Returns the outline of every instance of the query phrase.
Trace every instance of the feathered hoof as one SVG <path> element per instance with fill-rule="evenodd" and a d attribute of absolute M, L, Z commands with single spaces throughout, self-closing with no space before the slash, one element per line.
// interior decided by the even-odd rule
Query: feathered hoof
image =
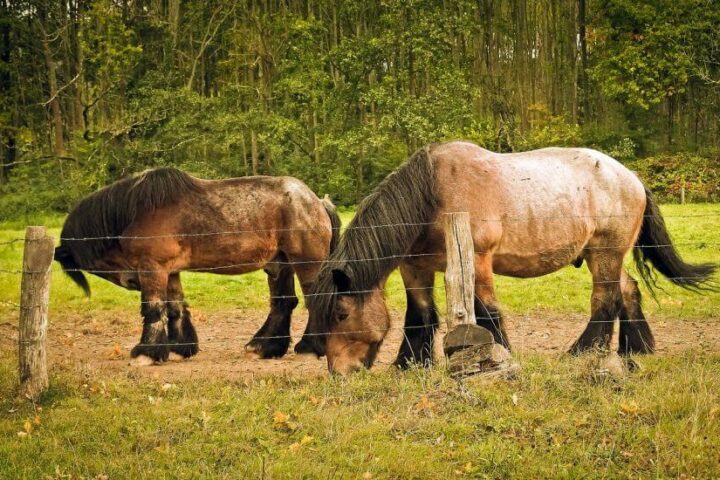
<path fill-rule="evenodd" d="M 297 355 L 307 356 L 311 355 L 319 359 L 322 355 L 318 354 L 318 353 L 310 342 L 304 338 L 303 338 L 295 345 L 294 350 Z"/>
<path fill-rule="evenodd" d="M 154 361 L 160 363 L 167 361 L 169 356 L 170 350 L 167 345 L 148 345 L 138 344 L 131 350 L 131 358 L 134 359 L 142 355 L 148 357 Z"/>
<path fill-rule="evenodd" d="M 195 355 L 199 352 L 199 346 L 197 342 L 193 343 L 181 343 L 177 345 L 170 345 L 170 351 L 179 355 L 185 358 L 189 358 Z"/>
<path fill-rule="evenodd" d="M 268 339 L 252 339 L 249 343 L 245 345 L 245 352 L 251 355 L 255 355 L 261 359 L 281 358 L 286 354 L 289 348 L 290 340 L 289 335 L 288 337 Z"/>

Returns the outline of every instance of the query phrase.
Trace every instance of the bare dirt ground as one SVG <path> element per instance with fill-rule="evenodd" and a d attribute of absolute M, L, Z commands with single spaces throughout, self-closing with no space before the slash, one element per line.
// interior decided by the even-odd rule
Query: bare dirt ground
<path fill-rule="evenodd" d="M 140 367 L 130 364 L 129 351 L 139 339 L 141 327 L 140 319 L 128 312 L 127 318 L 120 319 L 109 313 L 105 316 L 76 314 L 62 318 L 51 324 L 49 332 L 49 355 L 52 368 L 64 369 L 111 376 L 145 377 L 165 382 L 183 379 L 204 380 L 215 378 L 241 380 L 259 376 L 284 375 L 304 377 L 326 375 L 326 360 L 305 356 L 297 356 L 291 351 L 283 359 L 261 360 L 247 355 L 243 348 L 265 319 L 265 311 L 238 311 L 207 315 L 194 310 L 195 323 L 200 339 L 201 353 L 188 360 L 172 360 L 160 365 Z M 519 352 L 536 352 L 559 355 L 565 352 L 585 327 L 587 320 L 581 316 L 548 315 L 536 317 L 507 316 L 508 330 L 513 348 Z M 674 321 L 650 321 L 656 338 L 657 354 L 662 355 L 674 354 L 690 348 L 700 348 L 706 351 L 720 351 L 720 331 L 713 322 Z M 402 312 L 393 312 L 394 324 L 382 347 L 375 368 L 387 368 L 395 358 L 402 336 Z M 10 351 L 17 346 L 17 327 L 15 321 L 0 324 L 0 349 Z M 307 311 L 299 311 L 295 313 L 292 331 L 294 341 L 299 339 L 307 321 Z"/>

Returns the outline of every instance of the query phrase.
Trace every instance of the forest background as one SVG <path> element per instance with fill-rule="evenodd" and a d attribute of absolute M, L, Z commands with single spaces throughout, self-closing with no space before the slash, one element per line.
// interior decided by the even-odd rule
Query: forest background
<path fill-rule="evenodd" d="M 353 205 L 416 149 L 426 143 L 459 138 L 468 139 L 494 151 L 509 152 L 549 146 L 586 146 L 603 150 L 635 170 L 664 201 L 677 201 L 682 188 L 690 201 L 717 201 L 720 191 L 720 2 L 709 0 L 214 0 L 78 0 L 44 1 L 0 0 L 0 220 L 27 218 L 40 212 L 65 212 L 82 196 L 118 178 L 155 166 L 173 165 L 207 178 L 261 174 L 298 176 L 320 195 L 328 193 L 341 205 Z"/>

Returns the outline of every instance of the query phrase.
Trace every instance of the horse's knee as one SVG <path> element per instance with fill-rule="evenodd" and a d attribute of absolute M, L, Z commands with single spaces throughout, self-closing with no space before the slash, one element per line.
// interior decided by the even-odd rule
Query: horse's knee
<path fill-rule="evenodd" d="M 287 296 L 281 296 L 273 298 L 271 302 L 271 306 L 273 310 L 277 310 L 284 313 L 290 313 L 298 306 L 299 302 L 298 298 L 294 295 L 289 295 Z"/>

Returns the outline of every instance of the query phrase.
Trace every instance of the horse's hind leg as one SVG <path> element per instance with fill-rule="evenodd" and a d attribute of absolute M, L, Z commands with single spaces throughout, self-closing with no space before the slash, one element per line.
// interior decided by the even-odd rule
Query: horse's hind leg
<path fill-rule="evenodd" d="M 511 349 L 509 339 L 504 324 L 504 320 L 497 305 L 497 300 L 495 296 L 494 289 L 492 266 L 492 259 L 490 255 L 476 255 L 475 266 L 475 299 L 474 304 L 476 324 L 487 329 L 493 333 L 495 342 L 503 346 L 509 350 Z"/>
<path fill-rule="evenodd" d="M 641 306 L 641 294 L 636 280 L 631 277 L 625 270 L 623 270 L 621 282 L 621 288 L 623 300 L 623 306 L 620 311 L 619 344 L 618 353 L 621 355 L 629 355 L 635 353 L 653 353 L 655 345 L 654 338 L 649 325 L 644 316 Z"/>
<path fill-rule="evenodd" d="M 157 362 L 167 361 L 169 355 L 168 338 L 165 326 L 167 322 L 166 296 L 168 280 L 168 274 L 160 270 L 151 270 L 158 267 L 154 264 L 146 264 L 142 272 L 138 274 L 141 291 L 141 313 L 143 317 L 143 329 L 140 341 L 131 351 L 131 357 L 135 358 L 142 355 L 146 356 Z"/>
<path fill-rule="evenodd" d="M 434 272 L 414 269 L 402 263 L 400 269 L 406 290 L 407 302 L 404 336 L 398 355 L 394 363 L 397 367 L 404 369 L 413 363 L 423 366 L 428 366 L 432 364 L 433 342 L 434 334 L 438 324 L 438 316 L 433 298 Z"/>
<path fill-rule="evenodd" d="M 591 252 L 586 259 L 593 278 L 593 287 L 591 299 L 591 316 L 590 321 L 581 335 L 571 348 L 569 353 L 576 355 L 593 348 L 598 347 L 602 349 L 608 349 L 611 341 L 615 320 L 618 316 L 623 306 L 620 283 L 622 268 L 623 253 L 617 252 L 610 249 L 598 249 Z"/>
<path fill-rule="evenodd" d="M 257 354 L 261 358 L 280 358 L 287 352 L 290 342 L 290 328 L 292 312 L 298 304 L 298 299 L 295 292 L 293 269 L 288 265 L 284 255 L 276 259 L 279 263 L 269 263 L 265 269 L 268 276 L 268 283 L 271 296 L 271 310 L 265 322 L 252 339 L 245 347 L 246 351 Z"/>
<path fill-rule="evenodd" d="M 199 349 L 198 337 L 191 320 L 191 314 L 185 301 L 179 273 L 174 273 L 169 276 L 167 291 L 168 333 L 170 346 L 170 350 L 186 358 L 190 357 L 198 353 Z"/>

